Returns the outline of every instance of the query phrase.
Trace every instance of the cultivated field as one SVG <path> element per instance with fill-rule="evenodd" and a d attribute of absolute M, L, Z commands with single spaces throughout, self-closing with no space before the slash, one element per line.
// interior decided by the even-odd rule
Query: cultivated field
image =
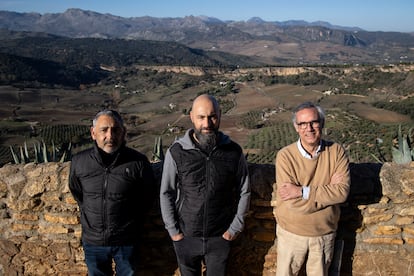
<path fill-rule="evenodd" d="M 228 107 L 222 117 L 221 129 L 244 147 L 250 162 L 272 163 L 276 152 L 283 146 L 298 139 L 291 123 L 291 108 L 304 101 L 319 102 L 327 111 L 326 137 L 336 140 L 346 147 L 353 161 L 358 162 L 376 161 L 373 156 L 379 156 L 379 150 L 384 151 L 386 156 L 390 159 L 390 146 L 400 123 L 406 130 L 414 125 L 410 117 L 394 112 L 375 108 L 370 104 L 382 98 L 381 94 L 370 95 L 342 94 L 326 95 L 325 91 L 330 88 L 323 85 L 311 85 L 307 86 L 286 84 L 265 85 L 260 80 L 234 82 L 234 93 L 217 93 L 221 89 L 216 78 L 209 82 L 200 81 L 192 85 L 154 85 L 150 88 L 142 88 L 142 84 L 132 77 L 123 81 L 122 87 L 114 83 L 94 86 L 80 90 L 17 88 L 9 86 L 0 86 L 0 99 L 3 104 L 0 108 L 1 127 L 0 150 L 1 164 L 12 161 L 9 146 L 17 147 L 27 142 L 43 140 L 47 143 L 56 142 L 64 137 L 74 143 L 74 152 L 87 146 L 90 141 L 88 128 L 95 113 L 106 107 L 118 109 L 124 116 L 128 130 L 128 144 L 144 153 L 151 159 L 154 142 L 157 137 L 162 136 L 164 149 L 178 136 L 182 135 L 185 129 L 191 126 L 188 114 L 193 99 L 200 93 L 212 92 Z M 84 126 L 73 132 L 73 125 Z M 66 133 L 72 133 L 73 137 L 68 138 Z M 50 131 L 54 127 L 60 131 Z M 375 143 L 382 140 L 382 144 Z"/>

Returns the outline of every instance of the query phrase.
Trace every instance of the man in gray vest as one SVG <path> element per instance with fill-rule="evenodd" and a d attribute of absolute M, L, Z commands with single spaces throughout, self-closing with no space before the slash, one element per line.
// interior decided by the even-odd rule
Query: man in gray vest
<path fill-rule="evenodd" d="M 202 261 L 206 265 L 206 276 L 224 276 L 226 272 L 227 261 L 230 250 L 231 243 L 243 229 L 250 202 L 250 187 L 247 163 L 240 146 L 219 130 L 221 116 L 218 101 L 210 95 L 201 95 L 194 100 L 190 116 L 194 127 L 186 131 L 184 136 L 174 142 L 166 153 L 161 183 L 160 196 L 161 211 L 164 223 L 173 243 L 180 271 L 182 276 L 201 275 Z"/>

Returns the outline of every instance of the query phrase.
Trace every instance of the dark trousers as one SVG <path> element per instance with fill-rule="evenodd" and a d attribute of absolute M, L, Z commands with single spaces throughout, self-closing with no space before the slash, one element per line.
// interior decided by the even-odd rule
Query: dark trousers
<path fill-rule="evenodd" d="M 85 255 L 85 262 L 87 266 L 89 276 L 104 276 L 113 275 L 112 266 L 112 258 L 115 263 L 115 267 L 116 275 L 126 276 L 130 276 L 134 275 L 134 264 L 135 250 L 134 246 L 97 246 L 84 244 L 83 247 Z"/>
<path fill-rule="evenodd" d="M 226 240 L 221 237 L 202 238 L 196 237 L 185 237 L 181 240 L 173 243 L 181 275 L 184 276 L 201 276 L 202 261 L 204 261 L 206 268 L 206 276 L 224 276 L 226 273 L 227 260 L 229 255 L 231 242 Z"/>

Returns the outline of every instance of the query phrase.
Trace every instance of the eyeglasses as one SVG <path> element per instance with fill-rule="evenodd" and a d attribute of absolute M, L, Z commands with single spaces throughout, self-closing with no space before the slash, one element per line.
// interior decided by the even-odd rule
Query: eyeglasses
<path fill-rule="evenodd" d="M 309 122 L 304 122 L 296 123 L 296 125 L 297 125 L 299 129 L 304 130 L 308 127 L 308 125 L 312 128 L 319 128 L 321 125 L 320 121 L 316 120 Z"/>

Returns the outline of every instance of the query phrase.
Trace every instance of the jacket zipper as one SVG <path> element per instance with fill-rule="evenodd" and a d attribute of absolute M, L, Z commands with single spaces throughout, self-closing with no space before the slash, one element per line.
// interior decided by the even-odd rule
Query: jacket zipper
<path fill-rule="evenodd" d="M 107 189 L 108 181 L 109 169 L 107 168 L 105 168 L 105 176 L 103 190 L 102 208 L 103 212 L 103 221 L 104 239 L 104 245 L 107 245 L 108 241 L 107 242 L 108 235 L 108 231 L 107 212 L 106 208 L 107 202 Z"/>
<path fill-rule="evenodd" d="M 210 179 L 210 158 L 208 155 L 206 158 L 206 190 L 204 200 L 204 208 L 203 227 L 203 237 L 206 237 L 208 230 L 208 199 L 210 187 L 209 183 Z"/>

